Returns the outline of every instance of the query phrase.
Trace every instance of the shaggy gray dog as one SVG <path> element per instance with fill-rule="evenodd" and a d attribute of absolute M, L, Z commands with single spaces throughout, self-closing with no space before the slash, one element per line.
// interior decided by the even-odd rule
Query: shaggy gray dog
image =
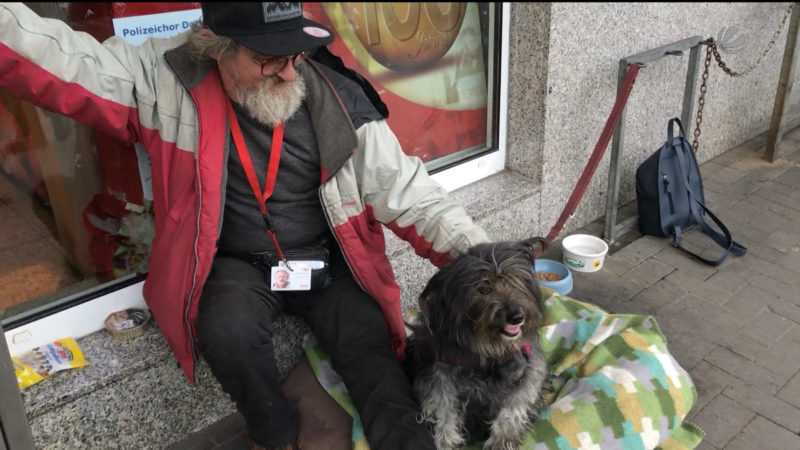
<path fill-rule="evenodd" d="M 414 390 L 421 404 L 422 420 L 431 424 L 438 449 L 454 449 L 479 440 L 485 441 L 484 449 L 518 449 L 539 410 L 542 385 L 547 375 L 547 369 L 538 345 L 538 332 L 543 316 L 543 307 L 536 277 L 532 269 L 534 249 L 546 243 L 540 237 L 522 241 L 492 243 L 476 245 L 437 272 L 428 282 L 419 299 L 423 323 L 409 326 L 413 331 L 408 340 L 408 363 Z"/>

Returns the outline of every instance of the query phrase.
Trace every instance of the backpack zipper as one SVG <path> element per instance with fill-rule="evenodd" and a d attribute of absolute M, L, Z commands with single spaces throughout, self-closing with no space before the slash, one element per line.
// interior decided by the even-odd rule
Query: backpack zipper
<path fill-rule="evenodd" d="M 671 193 L 670 185 L 668 177 L 666 174 L 662 174 L 663 178 L 664 186 L 664 191 L 667 195 L 667 196 L 669 203 L 670 209 L 670 213 L 674 215 L 675 211 L 673 200 Z"/>

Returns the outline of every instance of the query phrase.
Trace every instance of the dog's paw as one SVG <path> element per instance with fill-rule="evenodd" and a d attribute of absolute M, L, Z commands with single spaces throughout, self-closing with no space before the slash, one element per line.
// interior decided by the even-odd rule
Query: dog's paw
<path fill-rule="evenodd" d="M 492 435 L 483 445 L 483 450 L 516 450 L 521 449 L 521 443 L 519 440 L 507 439 L 499 439 Z"/>
<path fill-rule="evenodd" d="M 434 435 L 434 440 L 438 450 L 454 450 L 463 448 L 466 442 L 462 435 L 456 430 L 447 431 L 442 429 L 436 429 Z"/>
<path fill-rule="evenodd" d="M 461 449 L 465 446 L 466 442 L 462 440 L 452 441 L 441 441 L 438 439 L 436 439 L 435 442 L 438 450 L 457 450 Z"/>

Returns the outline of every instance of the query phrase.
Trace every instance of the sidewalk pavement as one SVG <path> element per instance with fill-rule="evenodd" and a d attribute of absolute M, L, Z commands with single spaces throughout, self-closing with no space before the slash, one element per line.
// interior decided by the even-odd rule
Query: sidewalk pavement
<path fill-rule="evenodd" d="M 595 304 L 613 313 L 652 314 L 668 341 L 669 352 L 693 377 L 699 398 L 687 419 L 707 433 L 697 450 L 728 449 L 800 449 L 800 127 L 785 134 L 777 162 L 768 164 L 763 158 L 766 133 L 701 165 L 707 206 L 728 226 L 735 240 L 748 248 L 746 256 L 730 256 L 721 266 L 713 267 L 698 262 L 671 245 L 671 239 L 640 235 L 635 230 L 617 240 L 622 244 L 613 246 L 600 273 L 574 273 L 574 289 L 570 297 Z M 194 450 L 204 449 L 233 450 L 249 448 L 242 417 L 237 413 L 172 445 L 169 449 Z M 717 256 L 722 250 L 700 231 L 692 230 L 683 237 L 684 246 L 707 257 Z M 603 225 L 597 221 L 583 230 L 600 237 Z M 560 258 L 559 241 L 544 256 Z"/>

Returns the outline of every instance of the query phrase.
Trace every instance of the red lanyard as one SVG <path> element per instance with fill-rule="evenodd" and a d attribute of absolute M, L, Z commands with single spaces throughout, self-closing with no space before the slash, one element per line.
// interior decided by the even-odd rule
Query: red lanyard
<path fill-rule="evenodd" d="M 262 194 L 253 164 L 232 106 L 228 99 L 227 110 L 232 134 L 237 151 L 244 170 L 254 194 L 259 204 L 268 233 L 274 244 L 280 258 L 285 262 L 285 258 L 279 246 L 274 233 L 272 221 L 266 208 L 266 201 L 273 194 L 279 163 L 284 131 L 284 123 L 280 123 L 274 127 L 269 161 L 266 174 L 265 189 Z"/>

